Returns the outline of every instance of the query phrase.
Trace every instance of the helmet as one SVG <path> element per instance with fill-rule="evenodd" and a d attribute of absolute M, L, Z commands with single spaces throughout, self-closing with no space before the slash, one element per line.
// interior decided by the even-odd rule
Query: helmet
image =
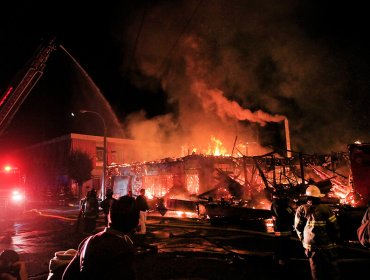
<path fill-rule="evenodd" d="M 324 197 L 325 195 L 320 193 L 322 192 L 320 190 L 317 186 L 313 185 L 309 185 L 306 190 L 306 196 L 317 197 Z"/>

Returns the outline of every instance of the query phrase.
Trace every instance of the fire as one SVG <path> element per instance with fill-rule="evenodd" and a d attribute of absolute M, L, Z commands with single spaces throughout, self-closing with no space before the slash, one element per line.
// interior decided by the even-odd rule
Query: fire
<path fill-rule="evenodd" d="M 149 199 L 153 199 L 154 198 L 154 194 L 149 190 L 146 190 L 145 192 L 145 196 Z"/>
<path fill-rule="evenodd" d="M 361 199 L 361 197 L 356 191 L 352 190 L 344 197 L 345 198 L 341 197 L 341 202 L 348 205 L 354 206 L 358 206 L 359 203 Z"/>
<path fill-rule="evenodd" d="M 274 231 L 274 227 L 273 220 L 271 219 L 266 219 L 265 222 L 266 231 L 269 233 L 273 233 Z"/>
<path fill-rule="evenodd" d="M 182 146 L 182 153 L 183 155 L 188 154 L 201 154 L 217 156 L 228 156 L 230 155 L 220 139 L 216 138 L 215 136 L 211 136 L 210 141 L 207 145 L 207 148 L 203 148 L 196 147 L 192 144 L 190 147 L 186 145 Z"/>
<path fill-rule="evenodd" d="M 227 155 L 227 151 L 223 144 L 220 140 L 213 136 L 211 138 L 211 143 L 208 144 L 208 149 L 206 153 L 208 155 L 220 156 L 224 156 Z"/>
<path fill-rule="evenodd" d="M 174 212 L 177 217 L 184 218 L 198 218 L 198 214 L 193 212 L 183 211 L 174 211 Z"/>

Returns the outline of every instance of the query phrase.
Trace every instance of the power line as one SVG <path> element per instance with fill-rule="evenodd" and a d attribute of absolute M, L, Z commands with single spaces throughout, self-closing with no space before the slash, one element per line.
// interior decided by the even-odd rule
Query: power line
<path fill-rule="evenodd" d="M 126 75 L 128 73 L 133 60 L 135 56 L 138 44 L 139 38 L 141 34 L 143 27 L 144 21 L 146 14 L 147 8 L 145 4 L 142 16 L 140 23 L 139 29 L 137 33 L 137 35 L 135 39 L 134 46 L 133 50 L 128 63 Z"/>
<path fill-rule="evenodd" d="M 166 63 L 168 68 L 170 65 L 170 59 L 169 59 L 176 46 L 183 35 L 190 24 L 195 15 L 203 1 L 204 0 L 199 0 L 198 4 L 197 4 L 188 20 L 185 25 L 183 29 L 179 34 L 179 35 L 172 46 L 160 65 L 157 72 L 159 75 L 161 78 L 165 69 Z"/>

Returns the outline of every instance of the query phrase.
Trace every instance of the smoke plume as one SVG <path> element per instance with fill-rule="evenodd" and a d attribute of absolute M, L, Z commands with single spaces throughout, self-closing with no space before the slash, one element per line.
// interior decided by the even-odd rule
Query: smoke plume
<path fill-rule="evenodd" d="M 283 132 L 284 117 L 289 119 L 292 149 L 309 153 L 343 150 L 347 144 L 359 135 L 353 125 L 353 112 L 349 111 L 346 99 L 348 94 L 345 90 L 348 86 L 346 66 L 340 53 L 324 42 L 317 41 L 309 35 L 306 26 L 298 20 L 302 7 L 298 2 L 288 0 L 276 2 L 272 1 L 205 1 L 157 1 L 148 6 L 143 5 L 134 11 L 117 32 L 125 51 L 122 63 L 123 72 L 132 77 L 132 83 L 141 88 L 148 84 L 143 81 L 149 78 L 157 79 L 168 96 L 168 105 L 173 108 L 170 113 L 149 118 L 142 112 L 135 113 L 127 119 L 126 128 L 132 138 L 167 143 L 166 152 L 170 155 L 178 155 L 179 145 L 204 146 L 213 137 L 219 139 L 231 150 L 236 136 L 240 142 L 259 142 L 256 126 L 263 128 L 267 123 L 281 123 Z M 141 79 L 132 73 L 140 73 Z"/>

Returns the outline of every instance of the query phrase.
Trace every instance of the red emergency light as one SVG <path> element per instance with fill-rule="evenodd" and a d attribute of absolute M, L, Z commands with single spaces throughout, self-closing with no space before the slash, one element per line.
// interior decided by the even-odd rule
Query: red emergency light
<path fill-rule="evenodd" d="M 13 166 L 7 165 L 5 167 L 4 165 L 4 170 L 5 172 L 9 172 L 12 171 L 13 168 L 11 167 Z"/>

